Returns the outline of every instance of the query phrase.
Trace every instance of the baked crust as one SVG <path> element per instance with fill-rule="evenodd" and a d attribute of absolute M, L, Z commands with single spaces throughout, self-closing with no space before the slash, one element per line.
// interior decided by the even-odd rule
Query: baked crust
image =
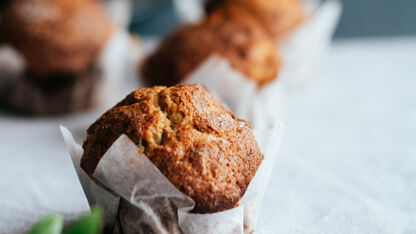
<path fill-rule="evenodd" d="M 205 21 L 197 25 L 189 25 L 180 28 L 163 40 L 160 46 L 153 55 L 147 58 L 142 67 L 142 72 L 143 76 L 148 83 L 152 85 L 173 85 L 178 83 L 195 69 L 211 55 L 216 54 L 221 56 L 227 59 L 233 68 L 244 74 L 247 78 L 251 79 L 259 84 L 264 84 L 274 79 L 277 75 L 278 69 L 280 65 L 280 60 L 275 43 L 257 20 L 240 8 L 230 6 L 220 8 L 212 12 Z"/>
<path fill-rule="evenodd" d="M 80 166 L 91 176 L 102 156 L 115 140 L 122 134 L 126 134 L 166 177 L 180 190 L 196 201 L 194 212 L 201 213 L 208 213 L 220 211 L 235 207 L 245 191 L 250 181 L 253 177 L 263 158 L 250 127 L 245 121 L 238 119 L 230 112 L 216 102 L 208 91 L 202 85 L 184 85 L 180 84 L 169 88 L 159 86 L 151 88 L 141 88 L 131 93 L 123 100 L 99 118 L 87 131 L 88 136 L 83 145 L 84 151 Z"/>
<path fill-rule="evenodd" d="M 2 36 L 2 41 L 11 45 L 17 49 L 25 57 L 28 72 L 39 78 L 46 77 L 50 74 L 60 73 L 69 74 L 85 74 L 95 61 L 101 49 L 109 38 L 112 31 L 112 27 L 101 8 L 98 2 L 94 0 L 14 0 L 5 8 L 0 23 L 0 33 Z"/>
<path fill-rule="evenodd" d="M 305 16 L 304 10 L 300 1 L 298 0 L 209 0 L 207 4 L 207 10 L 208 12 L 219 7 L 223 7 L 223 5 L 232 5 L 241 7 L 254 15 L 275 38 L 279 38 L 286 35 L 299 25 L 304 20 Z"/>

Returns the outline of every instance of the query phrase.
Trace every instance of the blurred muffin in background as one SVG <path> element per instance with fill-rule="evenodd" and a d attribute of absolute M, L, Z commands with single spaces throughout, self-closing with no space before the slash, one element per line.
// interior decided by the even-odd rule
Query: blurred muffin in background
<path fill-rule="evenodd" d="M 190 25 L 179 28 L 164 39 L 158 49 L 144 61 L 142 68 L 142 75 L 146 82 L 152 85 L 172 85 L 180 82 L 211 55 L 218 55 L 228 60 L 231 66 L 242 73 L 248 78 L 259 84 L 263 84 L 272 80 L 276 77 L 280 63 L 280 58 L 277 53 L 277 49 L 273 41 L 261 25 L 249 14 L 240 8 L 232 6 L 226 6 L 212 11 L 204 21 L 197 25 Z"/>
<path fill-rule="evenodd" d="M 300 0 L 207 0 L 206 8 L 208 12 L 212 11 L 217 8 L 226 5 L 238 6 L 253 14 L 275 38 L 278 38 L 286 35 L 289 33 L 304 20 L 305 14 Z"/>
<path fill-rule="evenodd" d="M 112 25 L 103 12 L 100 3 L 94 0 L 16 0 L 11 2 L 4 8 L 0 24 L 1 46 L 7 46 L 13 49 L 22 60 L 24 65 L 19 74 L 13 74 L 17 77 L 0 77 L 0 79 L 10 79 L 7 89 L 8 95 L 2 98 L 6 105 L 25 112 L 40 114 L 50 114 L 70 112 L 86 108 L 92 104 L 90 99 L 94 90 L 94 82 L 100 78 L 100 69 L 96 66 L 100 53 L 112 34 Z M 3 65 L 0 69 L 5 69 Z"/>

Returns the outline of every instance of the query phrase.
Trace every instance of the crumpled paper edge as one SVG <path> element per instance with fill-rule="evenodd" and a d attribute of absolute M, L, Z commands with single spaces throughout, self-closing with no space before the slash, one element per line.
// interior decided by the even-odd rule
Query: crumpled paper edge
<path fill-rule="evenodd" d="M 271 125 L 277 121 L 285 122 L 287 115 L 286 96 L 287 96 L 285 88 L 280 80 L 276 78 L 271 82 L 259 88 L 257 84 L 230 66 L 229 61 L 214 53 L 203 62 L 190 74 L 183 79 L 182 83 L 193 84 L 200 84 L 205 86 L 215 97 L 223 102 L 225 106 L 231 110 L 237 117 L 245 120 L 251 124 L 254 128 L 263 128 Z M 141 81 L 144 78 L 139 75 Z M 283 75 L 282 72 L 279 77 Z"/>
<path fill-rule="evenodd" d="M 247 233 L 251 233 L 254 229 L 257 222 L 260 204 L 266 188 L 277 153 L 284 129 L 283 123 L 279 123 L 272 128 L 253 131 L 261 149 L 265 156 L 265 158 L 248 187 L 246 192 L 240 201 L 238 207 L 225 211 L 208 214 L 197 214 L 189 213 L 193 206 L 185 206 L 178 210 L 178 220 L 181 230 L 185 233 L 201 233 L 201 228 L 208 228 L 203 229 L 204 233 L 224 233 L 224 229 L 228 233 Z M 74 140 L 69 130 L 61 126 L 61 131 L 66 145 L 71 155 L 72 160 L 82 186 L 91 205 L 100 204 L 105 206 L 104 229 L 108 231 L 111 230 L 117 230 L 122 224 L 116 224 L 119 206 L 125 201 L 135 202 L 135 200 L 131 200 L 131 194 L 128 190 L 123 192 L 122 199 L 102 186 L 106 185 L 114 190 L 123 191 L 124 185 L 123 181 L 111 181 L 115 176 L 109 172 L 107 165 L 114 165 L 118 160 L 119 154 L 115 154 L 111 157 L 106 154 L 111 155 L 113 151 L 115 152 L 126 149 L 130 150 L 127 154 L 130 158 L 128 162 L 132 163 L 132 161 L 140 158 L 148 161 L 154 168 L 174 189 L 180 193 L 186 198 L 192 200 L 175 188 L 151 162 L 147 157 L 138 155 L 137 146 L 124 135 L 123 135 L 114 143 L 103 157 L 98 165 L 94 176 L 101 184 L 99 185 L 92 181 L 80 167 L 80 159 L 82 155 L 82 148 Z M 112 172 L 120 174 L 120 169 L 116 166 Z M 129 173 L 121 176 L 123 178 L 130 177 L 132 172 L 131 170 Z M 233 223 L 238 225 L 231 228 L 231 230 L 227 229 Z M 100 194 L 99 198 L 90 195 L 96 193 Z M 105 162 L 108 157 L 113 158 L 113 161 Z M 122 168 L 126 168 L 129 164 L 125 164 Z M 149 168 L 148 164 L 145 168 Z"/>
<path fill-rule="evenodd" d="M 208 88 L 213 93 L 217 93 L 236 116 L 249 122 L 255 128 L 264 128 L 271 125 L 277 121 L 285 122 L 287 114 L 286 95 L 285 89 L 280 80 L 282 73 L 275 79 L 271 82 L 260 87 L 253 81 L 246 77 L 238 71 L 231 67 L 228 61 L 220 56 L 216 55 L 212 55 L 207 59 L 187 77 L 182 82 L 191 84 L 196 83 L 201 84 Z"/>
<path fill-rule="evenodd" d="M 94 206 L 99 205 L 106 212 L 103 212 L 103 222 L 102 233 L 112 233 L 114 228 L 116 224 L 116 219 L 118 211 L 118 207 L 120 203 L 120 198 L 108 190 L 100 186 L 93 181 L 80 166 L 80 163 L 83 151 L 81 146 L 75 142 L 71 132 L 66 128 L 60 125 L 60 128 L 64 141 L 66 147 L 70 154 L 73 165 L 78 177 L 80 183 L 86 196 L 90 206 Z"/>

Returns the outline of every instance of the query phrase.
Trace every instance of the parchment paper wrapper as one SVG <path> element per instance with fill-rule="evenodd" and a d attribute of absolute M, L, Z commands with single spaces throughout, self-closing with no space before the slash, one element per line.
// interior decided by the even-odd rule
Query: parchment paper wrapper
<path fill-rule="evenodd" d="M 218 55 L 213 54 L 203 62 L 189 75 L 182 80 L 181 83 L 196 84 L 202 84 L 213 94 L 216 99 L 226 106 L 238 117 L 247 121 L 253 126 L 260 128 L 269 126 L 278 121 L 286 122 L 287 108 L 286 103 L 287 95 L 286 90 L 280 78 L 285 76 L 286 72 L 282 68 L 279 74 L 279 79 L 275 79 L 271 82 L 260 87 L 253 81 L 245 76 L 240 72 L 231 67 L 228 60 Z M 139 73 L 139 84 L 142 85 L 145 83 Z"/>
<path fill-rule="evenodd" d="M 320 77 L 320 72 L 323 66 L 331 44 L 332 37 L 337 25 L 342 10 L 341 2 L 337 0 L 329 0 L 325 1 L 315 0 L 304 0 L 306 10 L 308 14 L 307 19 L 294 31 L 283 40 L 279 42 L 280 46 L 280 50 L 283 57 L 284 66 L 288 74 L 280 79 L 287 87 L 289 95 L 297 93 L 306 87 Z"/>
<path fill-rule="evenodd" d="M 204 62 L 191 74 L 183 80 L 183 83 L 197 83 L 205 86 L 232 111 L 238 117 L 246 120 L 258 128 L 269 126 L 276 121 L 286 121 L 286 95 L 285 90 L 280 81 L 276 79 L 270 83 L 260 87 L 253 81 L 246 77 L 238 71 L 232 68 L 227 60 L 216 55 L 213 55 Z"/>
<path fill-rule="evenodd" d="M 214 54 L 201 63 L 193 72 L 182 80 L 181 83 L 194 84 L 202 84 L 212 93 L 214 97 L 234 113 L 238 117 L 247 121 L 253 126 L 262 127 L 269 126 L 278 121 L 286 122 L 287 108 L 286 102 L 287 98 L 287 93 L 283 82 L 278 79 L 260 87 L 253 81 L 246 77 L 241 73 L 233 68 L 226 59 Z M 139 71 L 139 85 L 143 87 L 144 81 Z M 279 74 L 279 77 L 285 76 L 286 71 L 282 70 Z"/>
<path fill-rule="evenodd" d="M 328 50 L 332 36 L 339 18 L 341 10 L 341 5 L 340 1 L 336 0 L 320 1 L 322 0 L 302 0 L 307 19 L 285 38 L 280 38 L 276 41 L 283 57 L 283 69 L 286 71 L 287 75 L 278 78 L 289 87 L 289 91 L 296 90 L 318 77 L 321 64 Z M 199 21 L 203 18 L 205 13 L 203 7 L 205 0 L 175 0 L 174 3 L 179 17 L 185 23 L 195 23 Z"/>
<path fill-rule="evenodd" d="M 25 63 L 23 57 L 12 46 L 4 45 L 0 45 L 0 104 L 9 108 L 33 114 L 56 114 L 73 112 L 95 106 L 105 105 L 109 105 L 117 100 L 116 93 L 118 90 L 127 70 L 127 65 L 130 39 L 127 33 L 122 30 L 115 30 L 112 36 L 103 49 L 95 65 L 92 66 L 87 73 L 78 77 L 70 77 L 67 79 L 61 79 L 61 77 L 56 77 L 56 81 L 52 78 L 46 81 L 38 82 L 25 75 Z"/>
<path fill-rule="evenodd" d="M 250 233 L 254 231 L 258 218 L 260 204 L 266 188 L 279 147 L 284 128 L 283 124 L 279 123 L 268 129 L 254 130 L 254 134 L 265 157 L 237 207 L 229 210 L 208 214 L 198 214 L 190 213 L 195 204 L 193 200 L 178 190 L 154 165 L 145 155 L 139 153 L 137 146 L 125 135 L 120 136 L 111 146 L 100 161 L 93 175 L 94 181 L 80 168 L 80 161 L 83 152 L 81 146 L 75 142 L 70 132 L 66 128 L 61 127 L 65 143 L 71 155 L 77 173 L 90 205 L 100 205 L 105 210 L 103 233 L 230 233 Z"/>

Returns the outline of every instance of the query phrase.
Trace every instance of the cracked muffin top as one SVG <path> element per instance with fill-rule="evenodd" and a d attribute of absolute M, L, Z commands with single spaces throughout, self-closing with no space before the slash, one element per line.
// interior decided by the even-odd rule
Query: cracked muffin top
<path fill-rule="evenodd" d="M 301 1 L 297 0 L 207 0 L 207 10 L 208 12 L 218 7 L 223 7 L 223 5 L 229 5 L 238 6 L 255 16 L 272 35 L 277 38 L 286 35 L 302 22 L 305 17 L 304 9 L 302 7 Z"/>
<path fill-rule="evenodd" d="M 259 84 L 263 84 L 271 81 L 276 78 L 280 64 L 280 60 L 275 43 L 259 22 L 253 17 L 240 8 L 231 6 L 217 9 L 208 16 L 201 24 L 184 26 L 180 28 L 164 39 L 158 49 L 152 55 L 147 58 L 142 67 L 142 73 L 145 80 L 152 85 L 173 85 L 178 83 L 193 71 L 210 56 L 215 54 L 227 59 L 231 66 L 242 73 L 248 78 Z"/>
<path fill-rule="evenodd" d="M 28 71 L 36 77 L 40 77 L 47 76 L 52 73 L 62 74 L 81 74 L 87 71 L 95 61 L 100 51 L 109 38 L 112 31 L 112 27 L 100 5 L 96 0 L 14 0 L 5 7 L 0 23 L 0 29 L 1 41 L 9 44 L 15 48 L 24 56 Z"/>
<path fill-rule="evenodd" d="M 200 85 L 180 85 L 165 87 L 141 88 L 131 93 L 123 100 L 100 117 L 87 131 L 87 138 L 83 145 L 84 152 L 81 162 L 81 167 L 91 176 L 101 158 L 114 141 L 122 134 L 126 134 L 153 163 L 179 190 L 195 200 L 196 204 L 193 212 L 200 213 L 208 213 L 220 211 L 232 208 L 236 206 L 256 172 L 263 159 L 263 155 L 260 151 L 249 124 L 235 117 L 232 113 L 216 102 L 206 88 Z"/>

